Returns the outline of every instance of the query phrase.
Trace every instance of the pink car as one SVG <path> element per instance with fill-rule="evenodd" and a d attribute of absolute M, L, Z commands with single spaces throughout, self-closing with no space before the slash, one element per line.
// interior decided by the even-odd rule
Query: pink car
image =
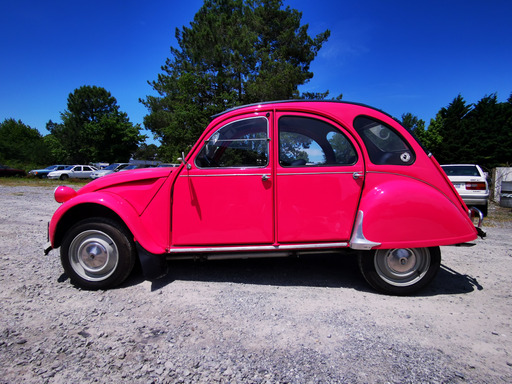
<path fill-rule="evenodd" d="M 120 284 L 129 276 L 138 256 L 147 279 L 154 279 L 167 273 L 167 260 L 202 257 L 210 259 L 293 255 L 330 250 L 357 250 L 362 274 L 373 288 L 388 294 L 409 294 L 427 285 L 436 275 L 441 263 L 440 246 L 468 243 L 476 240 L 482 216 L 476 209 L 468 209 L 435 159 L 391 116 L 367 106 L 343 102 L 287 101 L 245 106 L 229 110 L 215 117 L 178 168 L 155 168 L 116 173 L 91 182 L 77 192 L 68 187 L 58 187 L 54 198 L 63 204 L 54 214 L 49 227 L 49 243 L 45 253 L 59 246 L 63 268 L 75 285 L 88 289 L 105 289 Z"/>

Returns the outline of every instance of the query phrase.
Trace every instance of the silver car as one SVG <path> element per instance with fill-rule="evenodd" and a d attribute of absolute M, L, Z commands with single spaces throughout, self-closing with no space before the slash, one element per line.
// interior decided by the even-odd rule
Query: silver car
<path fill-rule="evenodd" d="M 95 179 L 96 179 L 103 176 L 117 172 L 124 169 L 125 168 L 131 164 L 127 163 L 113 163 L 103 169 L 97 170 L 92 173 L 91 172 L 90 178 Z"/>
<path fill-rule="evenodd" d="M 65 180 L 69 178 L 89 178 L 91 173 L 97 170 L 97 168 L 92 166 L 86 165 L 72 165 L 63 170 L 53 171 L 49 173 L 47 177 L 50 179 L 56 179 Z"/>

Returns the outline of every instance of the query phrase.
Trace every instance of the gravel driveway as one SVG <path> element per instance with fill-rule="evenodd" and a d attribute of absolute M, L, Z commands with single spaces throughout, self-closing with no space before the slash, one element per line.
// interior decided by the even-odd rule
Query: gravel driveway
<path fill-rule="evenodd" d="M 61 268 L 58 251 L 43 255 L 48 220 L 58 205 L 53 199 L 53 189 L 46 187 L 13 187 L 0 185 L 0 383 L 87 383 L 92 382 L 169 383 L 512 383 L 512 212 L 493 207 L 486 228 L 489 237 L 470 248 L 442 247 L 443 263 L 439 274 L 429 287 L 414 297 L 394 297 L 377 294 L 368 287 L 358 270 L 355 257 L 348 255 L 322 255 L 297 258 L 197 262 L 187 261 L 171 262 L 168 276 L 154 282 L 145 281 L 137 273 L 118 289 L 94 292 L 80 290 L 72 286 Z M 499 213 L 501 220 L 492 220 Z"/>

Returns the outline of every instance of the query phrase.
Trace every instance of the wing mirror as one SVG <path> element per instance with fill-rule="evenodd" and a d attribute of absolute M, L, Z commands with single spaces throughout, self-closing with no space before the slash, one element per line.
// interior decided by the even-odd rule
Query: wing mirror
<path fill-rule="evenodd" d="M 186 166 L 187 170 L 190 170 L 192 168 L 191 164 L 186 161 L 185 156 L 183 151 L 182 153 L 182 157 L 180 157 L 177 159 L 178 161 L 183 163 L 187 165 Z"/>

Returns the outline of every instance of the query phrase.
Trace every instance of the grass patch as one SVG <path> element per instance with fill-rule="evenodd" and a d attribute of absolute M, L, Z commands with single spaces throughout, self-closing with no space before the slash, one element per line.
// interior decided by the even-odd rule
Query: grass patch
<path fill-rule="evenodd" d="M 0 185 L 5 186 L 22 186 L 45 187 L 56 187 L 63 184 L 70 185 L 78 187 L 82 187 L 92 180 L 86 179 L 69 179 L 65 181 L 59 180 L 44 179 L 40 179 L 35 177 L 0 177 Z"/>

